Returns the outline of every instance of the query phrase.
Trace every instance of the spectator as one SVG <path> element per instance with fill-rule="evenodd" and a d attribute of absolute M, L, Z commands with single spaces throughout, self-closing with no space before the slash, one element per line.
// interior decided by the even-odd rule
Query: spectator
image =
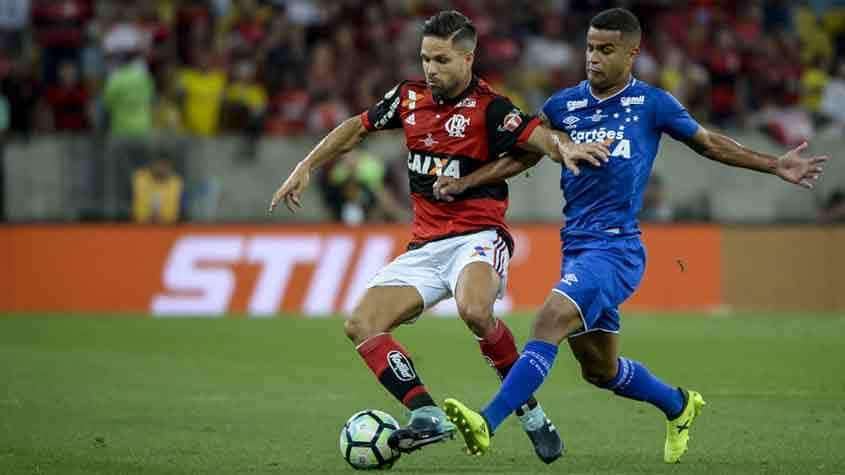
<path fill-rule="evenodd" d="M 104 106 L 109 116 L 109 132 L 110 138 L 107 151 L 106 180 L 107 218 L 124 218 L 127 212 L 131 193 L 130 179 L 132 171 L 146 162 L 147 142 L 152 129 L 151 109 L 154 90 L 153 81 L 141 56 L 136 50 L 118 53 L 118 66 L 107 79 L 103 96 Z"/>
<path fill-rule="evenodd" d="M 305 88 L 300 85 L 294 72 L 288 72 L 283 80 L 283 89 L 273 100 L 269 117 L 265 124 L 265 130 L 272 135 L 292 135 L 304 133 L 306 127 L 305 121 L 310 99 Z"/>
<path fill-rule="evenodd" d="M 90 126 L 91 108 L 91 99 L 88 89 L 81 80 L 78 65 L 71 61 L 66 61 L 60 65 L 58 83 L 47 90 L 46 97 L 52 116 L 52 129 L 59 132 L 81 132 L 89 130 Z"/>
<path fill-rule="evenodd" d="M 815 115 L 819 113 L 822 95 L 827 83 L 831 80 L 826 70 L 825 64 L 822 58 L 818 57 L 813 61 L 812 65 L 806 68 L 803 72 L 801 79 L 801 106 L 811 114 Z"/>
<path fill-rule="evenodd" d="M 233 80 L 227 87 L 225 96 L 230 128 L 246 130 L 259 126 L 267 106 L 267 94 L 262 84 L 257 80 L 255 64 L 250 60 L 241 60 L 234 66 Z"/>
<path fill-rule="evenodd" d="M 42 93 L 41 82 L 33 76 L 32 66 L 27 58 L 20 58 L 12 63 L 10 74 L 4 79 L 0 88 L 9 105 L 9 120 L 8 133 L 17 134 L 28 138 L 34 125 L 34 117 L 39 99 Z"/>
<path fill-rule="evenodd" d="M 200 49 L 194 52 L 198 62 L 195 67 L 188 68 L 181 73 L 179 83 L 183 97 L 183 117 L 186 130 L 198 136 L 207 137 L 216 135 L 218 131 L 220 110 L 226 83 L 225 73 L 212 65 L 212 58 L 208 51 Z"/>
<path fill-rule="evenodd" d="M 836 74 L 831 80 L 827 82 L 823 91 L 820 101 L 820 111 L 824 117 L 832 121 L 840 128 L 845 128 L 845 62 L 840 62 L 837 68 Z"/>
<path fill-rule="evenodd" d="M 738 102 L 736 89 L 742 65 L 733 34 L 730 30 L 723 29 L 718 32 L 715 47 L 710 50 L 707 65 L 710 76 L 711 88 L 710 106 L 711 112 L 710 118 L 715 124 L 722 126 L 736 118 Z"/>
<path fill-rule="evenodd" d="M 86 23 L 93 17 L 94 0 L 41 0 L 33 2 L 32 15 L 32 21 L 37 42 L 41 49 L 42 77 L 47 84 L 56 82 L 58 65 L 65 60 L 78 61 L 80 48 L 83 44 Z"/>
<path fill-rule="evenodd" d="M 667 200 L 665 186 L 661 175 L 655 172 L 651 174 L 643 198 L 642 207 L 639 214 L 639 219 L 645 222 L 670 222 L 673 218 L 673 211 Z"/>
<path fill-rule="evenodd" d="M 165 67 L 163 88 L 157 99 L 154 114 L 154 126 L 159 132 L 170 134 L 180 134 L 184 131 L 184 127 L 180 105 L 180 100 L 177 71 L 175 71 L 175 66 Z"/>
<path fill-rule="evenodd" d="M 349 225 L 359 225 L 366 221 L 400 221 L 406 218 L 407 212 L 396 198 L 385 186 L 386 168 L 382 159 L 372 154 L 358 151 L 342 158 L 324 169 L 318 178 L 324 202 L 336 221 Z"/>
<path fill-rule="evenodd" d="M 135 5 L 133 1 L 119 7 L 117 22 L 105 32 L 103 39 L 103 50 L 108 55 L 114 55 L 119 54 L 125 51 L 136 51 L 145 56 L 149 49 L 152 41 L 152 35 L 150 31 L 143 29 L 141 23 L 137 5 Z"/>
<path fill-rule="evenodd" d="M 248 58 L 237 63 L 234 68 L 233 81 L 226 90 L 225 107 L 228 129 L 243 133 L 246 139 L 241 155 L 244 159 L 251 160 L 255 158 L 256 145 L 260 134 L 263 128 L 263 123 L 267 106 L 267 95 L 263 85 L 257 81 L 255 64 Z"/>
<path fill-rule="evenodd" d="M 350 116 L 351 112 L 337 91 L 332 93 L 322 98 L 318 98 L 313 104 L 308 114 L 307 127 L 307 132 L 318 135 L 324 134 L 337 126 L 344 120 Z"/>
<path fill-rule="evenodd" d="M 332 44 L 327 42 L 322 42 L 315 45 L 311 53 L 312 60 L 307 73 L 307 82 L 309 94 L 312 98 L 324 97 L 336 91 L 338 86 L 338 81 L 340 72 L 337 67 L 335 54 L 335 50 Z"/>
<path fill-rule="evenodd" d="M 139 53 L 135 51 L 119 54 L 119 65 L 111 74 L 106 83 L 103 95 L 104 103 L 110 119 L 109 126 L 112 136 L 131 137 L 147 137 L 151 129 L 151 107 L 154 91 L 154 84 L 145 64 Z"/>
<path fill-rule="evenodd" d="M 170 224 L 180 221 L 181 213 L 183 189 L 183 180 L 173 171 L 173 164 L 170 158 L 158 151 L 153 158 L 149 166 L 143 167 L 135 171 L 132 182 L 133 199 L 132 210 L 133 221 L 137 223 L 155 223 Z"/>
<path fill-rule="evenodd" d="M 26 36 L 25 29 L 29 26 L 30 20 L 30 0 L 4 0 L 3 4 L 3 8 L 0 8 L 0 51 L 15 57 L 21 54 Z"/>

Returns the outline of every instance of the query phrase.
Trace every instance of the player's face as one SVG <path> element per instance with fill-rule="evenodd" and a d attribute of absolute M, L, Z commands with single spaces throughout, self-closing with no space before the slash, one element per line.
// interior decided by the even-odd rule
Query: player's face
<path fill-rule="evenodd" d="M 471 75 L 471 69 L 473 58 L 473 53 L 454 47 L 449 40 L 430 36 L 426 36 L 422 38 L 421 55 L 422 65 L 427 84 L 435 96 L 444 97 L 453 97 L 459 94 Z"/>
<path fill-rule="evenodd" d="M 613 30 L 599 30 L 591 27 L 588 31 L 586 53 L 586 73 L 591 86 L 597 90 L 605 90 L 627 81 L 630 74 L 634 59 L 639 50 L 638 46 L 633 45 L 624 39 L 622 32 Z"/>

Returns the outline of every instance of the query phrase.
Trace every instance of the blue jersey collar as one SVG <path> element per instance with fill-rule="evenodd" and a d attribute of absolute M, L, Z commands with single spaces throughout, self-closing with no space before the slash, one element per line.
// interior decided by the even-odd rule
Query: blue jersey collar
<path fill-rule="evenodd" d="M 630 79 L 626 86 L 616 93 L 606 98 L 602 99 L 597 98 L 593 93 L 588 81 L 585 81 L 585 87 L 589 95 L 595 103 L 601 103 L 616 97 L 630 88 L 636 84 L 637 80 L 632 75 Z"/>

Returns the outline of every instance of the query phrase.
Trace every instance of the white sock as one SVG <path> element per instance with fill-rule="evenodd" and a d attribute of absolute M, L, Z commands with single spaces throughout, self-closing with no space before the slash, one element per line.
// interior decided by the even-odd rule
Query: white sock
<path fill-rule="evenodd" d="M 540 429 L 546 421 L 546 416 L 541 406 L 538 403 L 533 409 L 529 409 L 527 405 L 522 406 L 521 408 L 524 413 L 521 417 L 520 415 L 519 418 L 525 431 L 534 431 Z"/>

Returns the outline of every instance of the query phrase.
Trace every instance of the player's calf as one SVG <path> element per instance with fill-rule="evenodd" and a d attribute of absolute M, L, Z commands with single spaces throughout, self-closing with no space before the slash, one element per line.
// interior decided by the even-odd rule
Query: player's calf
<path fill-rule="evenodd" d="M 563 446 L 559 433 L 535 398 L 532 396 L 515 411 L 521 422 L 522 426 L 533 446 L 536 454 L 544 463 L 551 463 L 562 455 Z M 481 352 L 495 370 L 501 379 L 505 378 L 519 357 L 518 352 L 513 335 L 505 323 L 499 320 L 494 320 L 494 328 L 485 338 L 478 340 Z"/>

